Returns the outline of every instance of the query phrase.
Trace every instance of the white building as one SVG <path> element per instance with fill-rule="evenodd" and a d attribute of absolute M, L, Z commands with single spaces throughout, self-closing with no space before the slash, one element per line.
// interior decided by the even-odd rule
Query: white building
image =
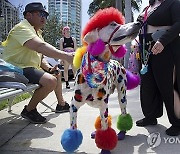
<path fill-rule="evenodd" d="M 0 40 L 1 42 L 3 38 L 1 37 L 7 36 L 9 32 L 14 26 L 15 25 L 20 22 L 19 15 L 19 9 L 18 9 L 14 6 L 7 0 L 0 0 L 0 11 L 2 18 L 0 21 L 0 29 L 1 27 L 0 32 Z"/>
<path fill-rule="evenodd" d="M 48 0 L 48 8 L 49 16 L 51 16 L 56 15 L 56 16 L 61 24 L 63 25 L 61 26 L 69 26 L 71 29 L 71 35 L 76 38 L 78 46 L 79 44 L 80 46 L 81 30 L 81 0 Z"/>

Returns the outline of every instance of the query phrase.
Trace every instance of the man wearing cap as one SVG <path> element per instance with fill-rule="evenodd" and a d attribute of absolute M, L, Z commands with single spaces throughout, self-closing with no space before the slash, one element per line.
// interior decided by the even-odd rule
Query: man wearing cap
<path fill-rule="evenodd" d="M 37 111 L 36 107 L 39 102 L 45 98 L 48 94 L 54 90 L 58 100 L 58 103 L 56 108 L 56 112 L 65 112 L 69 111 L 69 104 L 64 101 L 62 94 L 62 90 L 61 77 L 59 73 L 55 75 L 52 73 L 58 71 L 56 66 L 52 67 L 47 63 L 43 57 L 43 55 L 54 58 L 59 59 L 63 59 L 72 64 L 73 58 L 73 54 L 64 52 L 57 49 L 43 40 L 41 33 L 42 33 L 41 28 L 45 25 L 48 14 L 45 10 L 42 4 L 37 2 L 27 4 L 23 13 L 25 19 L 18 24 L 13 27 L 8 36 L 6 40 L 3 44 L 5 46 L 5 50 L 3 53 L 3 59 L 8 62 L 16 66 L 21 67 L 26 78 L 28 78 L 30 83 L 36 84 L 40 84 L 42 86 L 35 91 L 28 105 L 24 107 L 23 111 L 21 112 L 21 116 L 33 123 L 46 123 L 46 118 L 40 115 Z"/>

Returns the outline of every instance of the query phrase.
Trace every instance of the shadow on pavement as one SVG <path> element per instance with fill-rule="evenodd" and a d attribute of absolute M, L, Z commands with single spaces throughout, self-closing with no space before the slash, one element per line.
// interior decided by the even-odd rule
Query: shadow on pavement
<path fill-rule="evenodd" d="M 10 147 L 13 147 L 13 150 L 15 150 L 20 146 L 23 144 L 23 146 L 25 149 L 29 147 L 31 145 L 31 141 L 32 139 L 41 138 L 47 138 L 53 135 L 54 134 L 50 131 L 46 129 L 49 128 L 54 128 L 55 126 L 56 125 L 49 122 L 48 122 L 45 124 L 32 124 L 28 122 L 28 121 L 24 119 L 19 115 L 18 115 L 11 112 L 9 114 L 13 115 L 12 116 L 0 120 L 1 125 L 0 126 L 0 151 L 6 147 L 6 146 L 11 145 Z M 13 138 L 15 140 L 10 140 Z M 10 145 L 9 143 L 10 141 Z M 22 135 L 19 135 L 20 134 Z"/>

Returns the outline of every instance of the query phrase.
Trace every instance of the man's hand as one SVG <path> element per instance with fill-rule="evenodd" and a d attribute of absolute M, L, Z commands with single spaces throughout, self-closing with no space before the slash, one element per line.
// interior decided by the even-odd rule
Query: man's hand
<path fill-rule="evenodd" d="M 152 51 L 153 54 L 156 55 L 159 53 L 161 53 L 163 51 L 164 47 L 161 42 L 157 41 L 154 45 L 151 51 Z"/>
<path fill-rule="evenodd" d="M 59 70 L 58 65 L 55 65 L 50 71 L 50 73 L 56 76 L 60 74 L 60 68 Z"/>

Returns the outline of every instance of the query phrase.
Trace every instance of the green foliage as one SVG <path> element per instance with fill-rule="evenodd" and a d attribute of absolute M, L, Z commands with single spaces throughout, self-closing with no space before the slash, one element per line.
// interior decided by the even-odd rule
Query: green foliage
<path fill-rule="evenodd" d="M 100 9 L 102 9 L 110 7 L 115 7 L 116 5 L 116 0 L 93 0 L 92 3 L 91 2 L 89 6 L 88 13 L 91 17 L 92 16 Z M 131 0 L 132 9 L 138 11 L 140 10 L 140 6 L 139 4 L 143 1 L 141 0 L 139 1 L 141 2 L 137 3 L 136 0 Z M 122 12 L 124 15 L 125 4 L 125 0 L 122 0 Z"/>
<path fill-rule="evenodd" d="M 32 96 L 28 93 L 25 93 L 21 95 L 16 97 L 13 102 L 12 105 L 20 102 L 31 97 Z M 5 101 L 1 101 L 0 104 L 0 110 L 2 110 L 8 106 L 8 100 L 3 100 Z"/>
<path fill-rule="evenodd" d="M 58 20 L 58 18 L 54 15 L 50 17 L 49 17 L 45 26 L 43 29 L 43 37 L 45 41 L 57 48 L 59 47 L 59 43 L 58 45 L 60 39 L 62 36 L 62 31 L 61 33 L 62 27 L 62 26 Z"/>
<path fill-rule="evenodd" d="M 94 14 L 100 9 L 102 9 L 113 6 L 114 8 L 115 6 L 115 0 L 94 0 L 92 1 L 94 2 L 90 3 L 88 11 L 88 13 L 90 16 L 94 16 L 92 15 Z"/>

